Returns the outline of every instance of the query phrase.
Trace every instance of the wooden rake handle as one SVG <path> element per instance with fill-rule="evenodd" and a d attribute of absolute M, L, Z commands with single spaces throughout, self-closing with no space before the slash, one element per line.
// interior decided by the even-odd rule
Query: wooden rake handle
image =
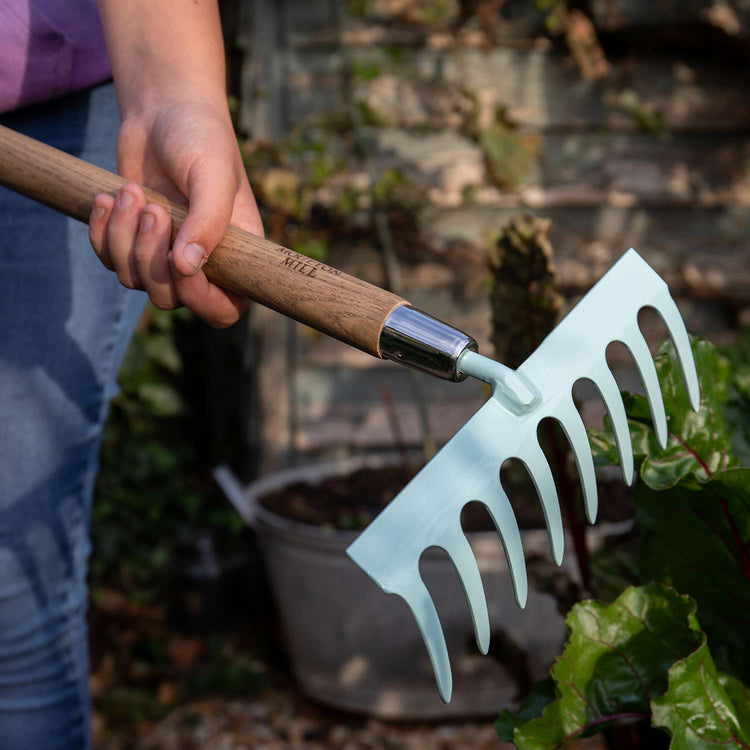
<path fill-rule="evenodd" d="M 384 323 L 393 310 L 407 303 L 402 298 L 286 248 L 230 225 L 223 240 L 214 250 L 204 268 L 206 275 L 215 283 L 375 356 L 381 357 L 379 342 Z M 101 192 L 114 195 L 127 180 L 0 125 L 0 184 L 83 222 L 88 223 L 94 197 Z M 161 204 L 172 217 L 172 242 L 187 213 L 186 208 L 153 191 L 145 189 L 146 201 Z"/>

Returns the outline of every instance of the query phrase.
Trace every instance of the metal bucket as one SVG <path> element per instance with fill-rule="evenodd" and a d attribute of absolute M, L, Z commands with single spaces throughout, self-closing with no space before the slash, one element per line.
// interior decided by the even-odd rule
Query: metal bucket
<path fill-rule="evenodd" d="M 218 479 L 243 517 L 258 533 L 296 679 L 309 697 L 335 707 L 380 718 L 405 720 L 492 717 L 517 700 L 519 689 L 517 677 L 496 658 L 481 655 L 476 647 L 468 607 L 454 567 L 442 550 L 428 549 L 422 557 L 421 572 L 437 606 L 450 654 L 454 681 L 453 699 L 446 705 L 439 699 L 429 658 L 413 617 L 402 599 L 386 594 L 344 554 L 356 533 L 297 523 L 268 511 L 258 502 L 264 495 L 300 481 L 315 484 L 330 476 L 342 476 L 362 468 L 378 468 L 395 462 L 392 458 L 370 457 L 283 470 L 243 488 L 231 487 L 226 475 Z M 530 590 L 525 611 L 516 606 L 502 546 L 496 532 L 469 533 L 486 592 L 493 635 L 502 630 L 504 643 L 512 643 L 516 661 L 519 653 L 525 656 L 524 671 L 533 679 L 542 679 L 558 653 L 565 636 L 564 622 L 551 596 Z M 524 531 L 523 542 L 527 556 L 532 552 L 549 555 L 546 530 Z"/>

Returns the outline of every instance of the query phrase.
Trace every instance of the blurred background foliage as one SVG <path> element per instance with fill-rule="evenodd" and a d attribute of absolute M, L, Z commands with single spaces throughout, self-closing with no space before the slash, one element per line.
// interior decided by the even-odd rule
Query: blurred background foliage
<path fill-rule="evenodd" d="M 149 306 L 131 343 L 119 379 L 120 393 L 112 402 L 103 441 L 92 515 L 94 550 L 90 564 L 91 585 L 117 585 L 140 601 L 155 601 L 170 585 L 180 560 L 191 554 L 200 534 L 207 531 L 221 546 L 238 537 L 245 525 L 224 498 L 212 478 L 206 457 L 216 455 L 206 444 L 210 438 L 200 421 L 200 409 L 194 401 L 183 342 L 192 338 L 201 325 L 188 310 L 165 311 Z"/>

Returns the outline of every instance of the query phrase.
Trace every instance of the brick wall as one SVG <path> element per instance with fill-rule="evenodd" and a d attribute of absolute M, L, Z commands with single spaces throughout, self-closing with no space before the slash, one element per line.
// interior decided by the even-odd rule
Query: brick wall
<path fill-rule="evenodd" d="M 525 210 L 552 219 L 551 239 L 562 286 L 571 301 L 586 290 L 626 248 L 635 246 L 669 283 L 692 331 L 722 343 L 750 319 L 750 68 L 747 64 L 748 11 L 743 3 L 598 0 L 587 4 L 606 55 L 606 74 L 586 78 L 565 44 L 545 32 L 551 19 L 526 0 L 507 0 L 494 14 L 462 20 L 467 3 L 373 0 L 357 3 L 254 0 L 237 26 L 243 49 L 241 127 L 258 139 L 280 140 L 293 129 L 347 112 L 347 101 L 360 115 L 370 168 L 352 155 L 351 134 L 334 128 L 325 135 L 326 148 L 346 164 L 341 179 L 364 186 L 373 175 L 398 174 L 420 199 L 408 232 L 394 229 L 405 294 L 418 306 L 470 332 L 488 349 L 489 307 L 486 298 L 486 247 L 514 213 Z M 419 444 L 421 431 L 412 379 L 400 368 L 368 358 L 265 311 L 255 316 L 266 354 L 260 359 L 266 468 L 303 457 L 393 447 L 392 427 L 382 403 L 384 385 L 394 402 L 408 443 Z M 341 232 L 330 237 L 327 262 L 375 283 L 385 284 L 381 246 L 369 223 L 366 195 Z M 451 385 L 420 377 L 437 441 L 447 439 L 486 398 L 481 383 Z M 335 180 L 312 194 L 323 206 L 335 187 Z"/>

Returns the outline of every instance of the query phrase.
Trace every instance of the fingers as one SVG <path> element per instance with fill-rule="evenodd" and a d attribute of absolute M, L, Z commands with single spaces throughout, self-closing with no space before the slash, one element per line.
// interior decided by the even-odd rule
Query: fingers
<path fill-rule="evenodd" d="M 136 234 L 141 211 L 145 203 L 145 199 L 142 189 L 133 183 L 128 183 L 121 188 L 115 197 L 104 194 L 97 195 L 93 202 L 89 223 L 89 237 L 96 254 L 107 268 L 116 272 L 119 280 L 124 286 L 134 289 L 143 289 L 134 256 Z"/>
<path fill-rule="evenodd" d="M 90 241 L 95 252 L 104 266 L 111 271 L 115 270 L 109 254 L 107 243 L 107 226 L 115 201 L 113 196 L 102 194 L 95 197 L 89 222 L 89 235 Z"/>
<path fill-rule="evenodd" d="M 225 328 L 236 322 L 249 306 L 248 300 L 211 283 L 200 270 L 213 249 L 223 238 L 231 219 L 233 225 L 263 237 L 263 226 L 254 197 L 244 172 L 237 180 L 224 173 L 226 194 L 222 194 L 218 181 L 214 184 L 216 188 L 212 190 L 208 181 L 197 180 L 191 185 L 190 202 L 190 211 L 175 240 L 173 253 L 169 256 L 176 290 L 183 303 L 214 328 Z M 212 178 L 221 178 L 221 174 L 213 173 Z M 199 246 L 200 250 L 195 251 L 190 244 Z M 198 261 L 198 271 L 195 270 L 194 261 Z"/>
<path fill-rule="evenodd" d="M 90 218 L 89 235 L 95 251 L 105 267 L 116 272 L 121 283 L 128 288 L 145 290 L 155 305 L 163 309 L 173 309 L 183 304 L 212 326 L 222 328 L 235 323 L 248 307 L 249 301 L 212 284 L 201 270 L 209 254 L 223 237 L 230 222 L 257 235 L 263 235 L 262 224 L 254 198 L 244 173 L 239 179 L 226 170 L 219 169 L 210 175 L 210 179 L 198 179 L 207 176 L 196 169 L 190 189 L 190 210 L 170 252 L 171 219 L 166 210 L 157 204 L 146 204 L 143 190 L 134 183 L 126 183 L 114 197 L 103 194 L 95 197 Z"/>
<path fill-rule="evenodd" d="M 152 302 L 161 309 L 175 309 L 181 305 L 172 275 L 168 257 L 170 251 L 171 221 L 166 211 L 159 204 L 148 204 L 144 208 L 140 216 L 134 250 L 135 261 L 138 275 Z"/>
<path fill-rule="evenodd" d="M 163 309 L 173 309 L 180 306 L 168 259 L 170 247 L 171 221 L 165 209 L 157 204 L 145 204 L 145 197 L 142 189 L 134 183 L 126 183 L 114 197 L 104 194 L 95 196 L 89 223 L 89 234 L 92 246 L 103 264 L 116 273 L 120 282 L 128 288 L 145 290 L 155 305 Z"/>
<path fill-rule="evenodd" d="M 210 325 L 216 328 L 225 328 L 234 324 L 246 310 L 249 304 L 249 300 L 232 293 L 210 282 L 203 272 L 190 276 L 182 276 L 176 268 L 175 263 L 175 253 L 169 255 L 172 266 L 172 271 L 176 291 L 182 303 Z"/>
<path fill-rule="evenodd" d="M 196 275 L 206 262 L 210 253 L 223 237 L 229 225 L 234 209 L 235 200 L 240 185 L 240 181 L 232 165 L 223 161 L 196 160 L 190 170 L 188 177 L 189 212 L 175 239 L 172 262 L 174 267 L 183 278 Z"/>
<path fill-rule="evenodd" d="M 129 289 L 143 289 L 135 257 L 135 246 L 140 214 L 145 204 L 145 197 L 141 188 L 133 183 L 127 183 L 119 190 L 107 225 L 106 242 L 111 262 L 121 284 Z"/>
<path fill-rule="evenodd" d="M 190 172 L 188 188 L 190 201 L 189 212 L 175 239 L 173 251 L 169 256 L 176 292 L 183 304 L 212 326 L 219 328 L 228 327 L 237 321 L 248 307 L 249 301 L 210 282 L 201 270 L 215 247 L 223 238 L 230 223 L 263 237 L 262 222 L 245 174 L 237 175 L 232 168 L 223 163 L 212 163 L 210 168 L 198 161 Z"/>

